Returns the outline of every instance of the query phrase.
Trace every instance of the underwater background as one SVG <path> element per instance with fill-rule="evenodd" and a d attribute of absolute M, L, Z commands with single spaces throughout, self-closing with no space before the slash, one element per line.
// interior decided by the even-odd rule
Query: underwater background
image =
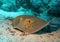
<path fill-rule="evenodd" d="M 39 40 L 40 40 L 40 42 L 44 42 L 47 41 L 47 42 L 60 42 L 60 0 L 0 0 L 0 42 L 28 42 L 28 39 L 29 41 L 31 40 L 31 41 L 34 40 L 35 42 L 39 42 Z M 51 19 L 56 18 L 54 20 L 50 22 L 50 24 L 49 24 L 45 27 L 39 31 L 38 31 L 35 34 L 42 34 L 43 35 L 37 36 L 37 37 L 40 37 L 41 39 L 38 39 L 34 37 L 34 35 L 33 36 L 30 36 L 30 35 L 25 37 L 25 38 L 21 36 L 20 36 L 20 34 L 19 34 L 19 36 L 15 36 L 18 35 L 18 32 L 16 33 L 16 35 L 15 34 L 12 34 L 15 33 L 14 30 L 11 32 L 10 34 L 9 29 L 6 29 L 6 28 L 12 28 L 12 26 L 11 26 L 11 22 L 8 20 L 7 19 L 13 19 L 16 18 L 17 16 L 21 16 L 21 15 L 32 15 L 40 18 L 43 19 L 44 21 L 49 22 Z M 55 32 L 55 31 L 59 30 L 59 32 Z M 49 33 L 52 33 L 52 34 L 49 34 Z M 9 21 L 10 23 L 8 23 Z M 56 39 L 58 40 L 56 41 Z M 47 35 L 48 32 L 48 35 Z M 8 25 L 8 24 L 10 24 Z M 18 39 L 18 38 L 20 38 Z M 46 40 L 44 41 L 44 40 Z M 13 33 L 12 32 L 13 32 Z M 19 32 L 20 33 L 20 32 Z M 53 32 L 54 32 L 54 33 Z M 46 35 L 47 35 L 47 36 Z M 59 36 L 58 35 L 59 35 Z M 30 38 L 31 37 L 31 38 Z M 56 37 L 56 38 L 55 37 Z M 26 41 L 25 41 L 26 40 Z M 36 40 L 36 41 L 35 40 Z M 53 41 L 54 40 L 54 41 Z"/>

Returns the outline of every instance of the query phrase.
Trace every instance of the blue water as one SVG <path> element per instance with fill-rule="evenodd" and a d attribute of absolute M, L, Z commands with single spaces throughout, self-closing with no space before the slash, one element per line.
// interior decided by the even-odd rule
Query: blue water
<path fill-rule="evenodd" d="M 56 5 L 59 1 L 58 0 L 56 1 L 56 0 L 50 0 L 50 1 L 49 0 L 43 0 L 41 1 L 41 0 L 30 0 L 31 4 L 27 2 L 29 2 L 28 0 L 24 0 L 24 1 L 22 0 L 21 2 L 19 0 L 13 0 L 13 1 L 12 0 L 8 1 L 8 0 L 4 0 L 4 1 L 0 0 L 0 5 L 1 7 L 0 7 L 0 14 L 6 17 L 11 17 L 14 18 L 20 15 L 34 15 L 35 16 L 35 15 L 41 17 L 42 19 L 47 20 L 51 17 L 47 16 L 48 13 L 47 13 L 50 8 Z M 36 2 L 36 1 L 38 1 Z M 47 4 L 45 5 L 45 4 Z M 35 9 L 37 9 L 35 10 Z M 32 4 L 32 5 L 31 5 Z M 46 12 L 46 13 L 45 12 Z"/>

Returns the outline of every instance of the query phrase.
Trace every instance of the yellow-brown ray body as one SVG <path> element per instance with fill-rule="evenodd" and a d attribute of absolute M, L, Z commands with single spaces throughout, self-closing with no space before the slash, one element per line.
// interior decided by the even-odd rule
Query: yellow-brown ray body
<path fill-rule="evenodd" d="M 24 32 L 32 33 L 37 32 L 37 31 L 42 29 L 42 28 L 46 26 L 47 22 L 37 17 L 33 16 L 25 15 L 20 16 L 17 17 L 13 20 L 13 24 L 12 22 L 14 28 L 17 28 L 23 31 Z"/>

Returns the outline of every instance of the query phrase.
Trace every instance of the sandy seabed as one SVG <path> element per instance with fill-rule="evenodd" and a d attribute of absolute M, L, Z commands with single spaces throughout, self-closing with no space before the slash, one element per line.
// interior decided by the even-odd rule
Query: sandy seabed
<path fill-rule="evenodd" d="M 0 20 L 0 42 L 60 42 L 60 29 L 54 32 L 43 34 L 41 34 L 37 35 L 39 34 L 34 34 L 24 35 L 24 36 L 20 34 L 23 34 L 19 31 L 12 28 L 14 27 L 10 24 L 12 24 L 12 21 L 8 20 Z"/>

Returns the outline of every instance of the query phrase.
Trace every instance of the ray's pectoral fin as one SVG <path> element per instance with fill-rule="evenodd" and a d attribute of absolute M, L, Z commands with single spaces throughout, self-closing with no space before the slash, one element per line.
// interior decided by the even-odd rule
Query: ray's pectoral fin
<path fill-rule="evenodd" d="M 25 32 L 17 28 L 13 28 L 19 31 L 23 32 Z"/>
<path fill-rule="evenodd" d="M 13 28 L 21 32 L 23 33 L 19 35 L 24 36 L 29 35 L 29 33 L 27 32 L 25 32 L 17 28 Z"/>

